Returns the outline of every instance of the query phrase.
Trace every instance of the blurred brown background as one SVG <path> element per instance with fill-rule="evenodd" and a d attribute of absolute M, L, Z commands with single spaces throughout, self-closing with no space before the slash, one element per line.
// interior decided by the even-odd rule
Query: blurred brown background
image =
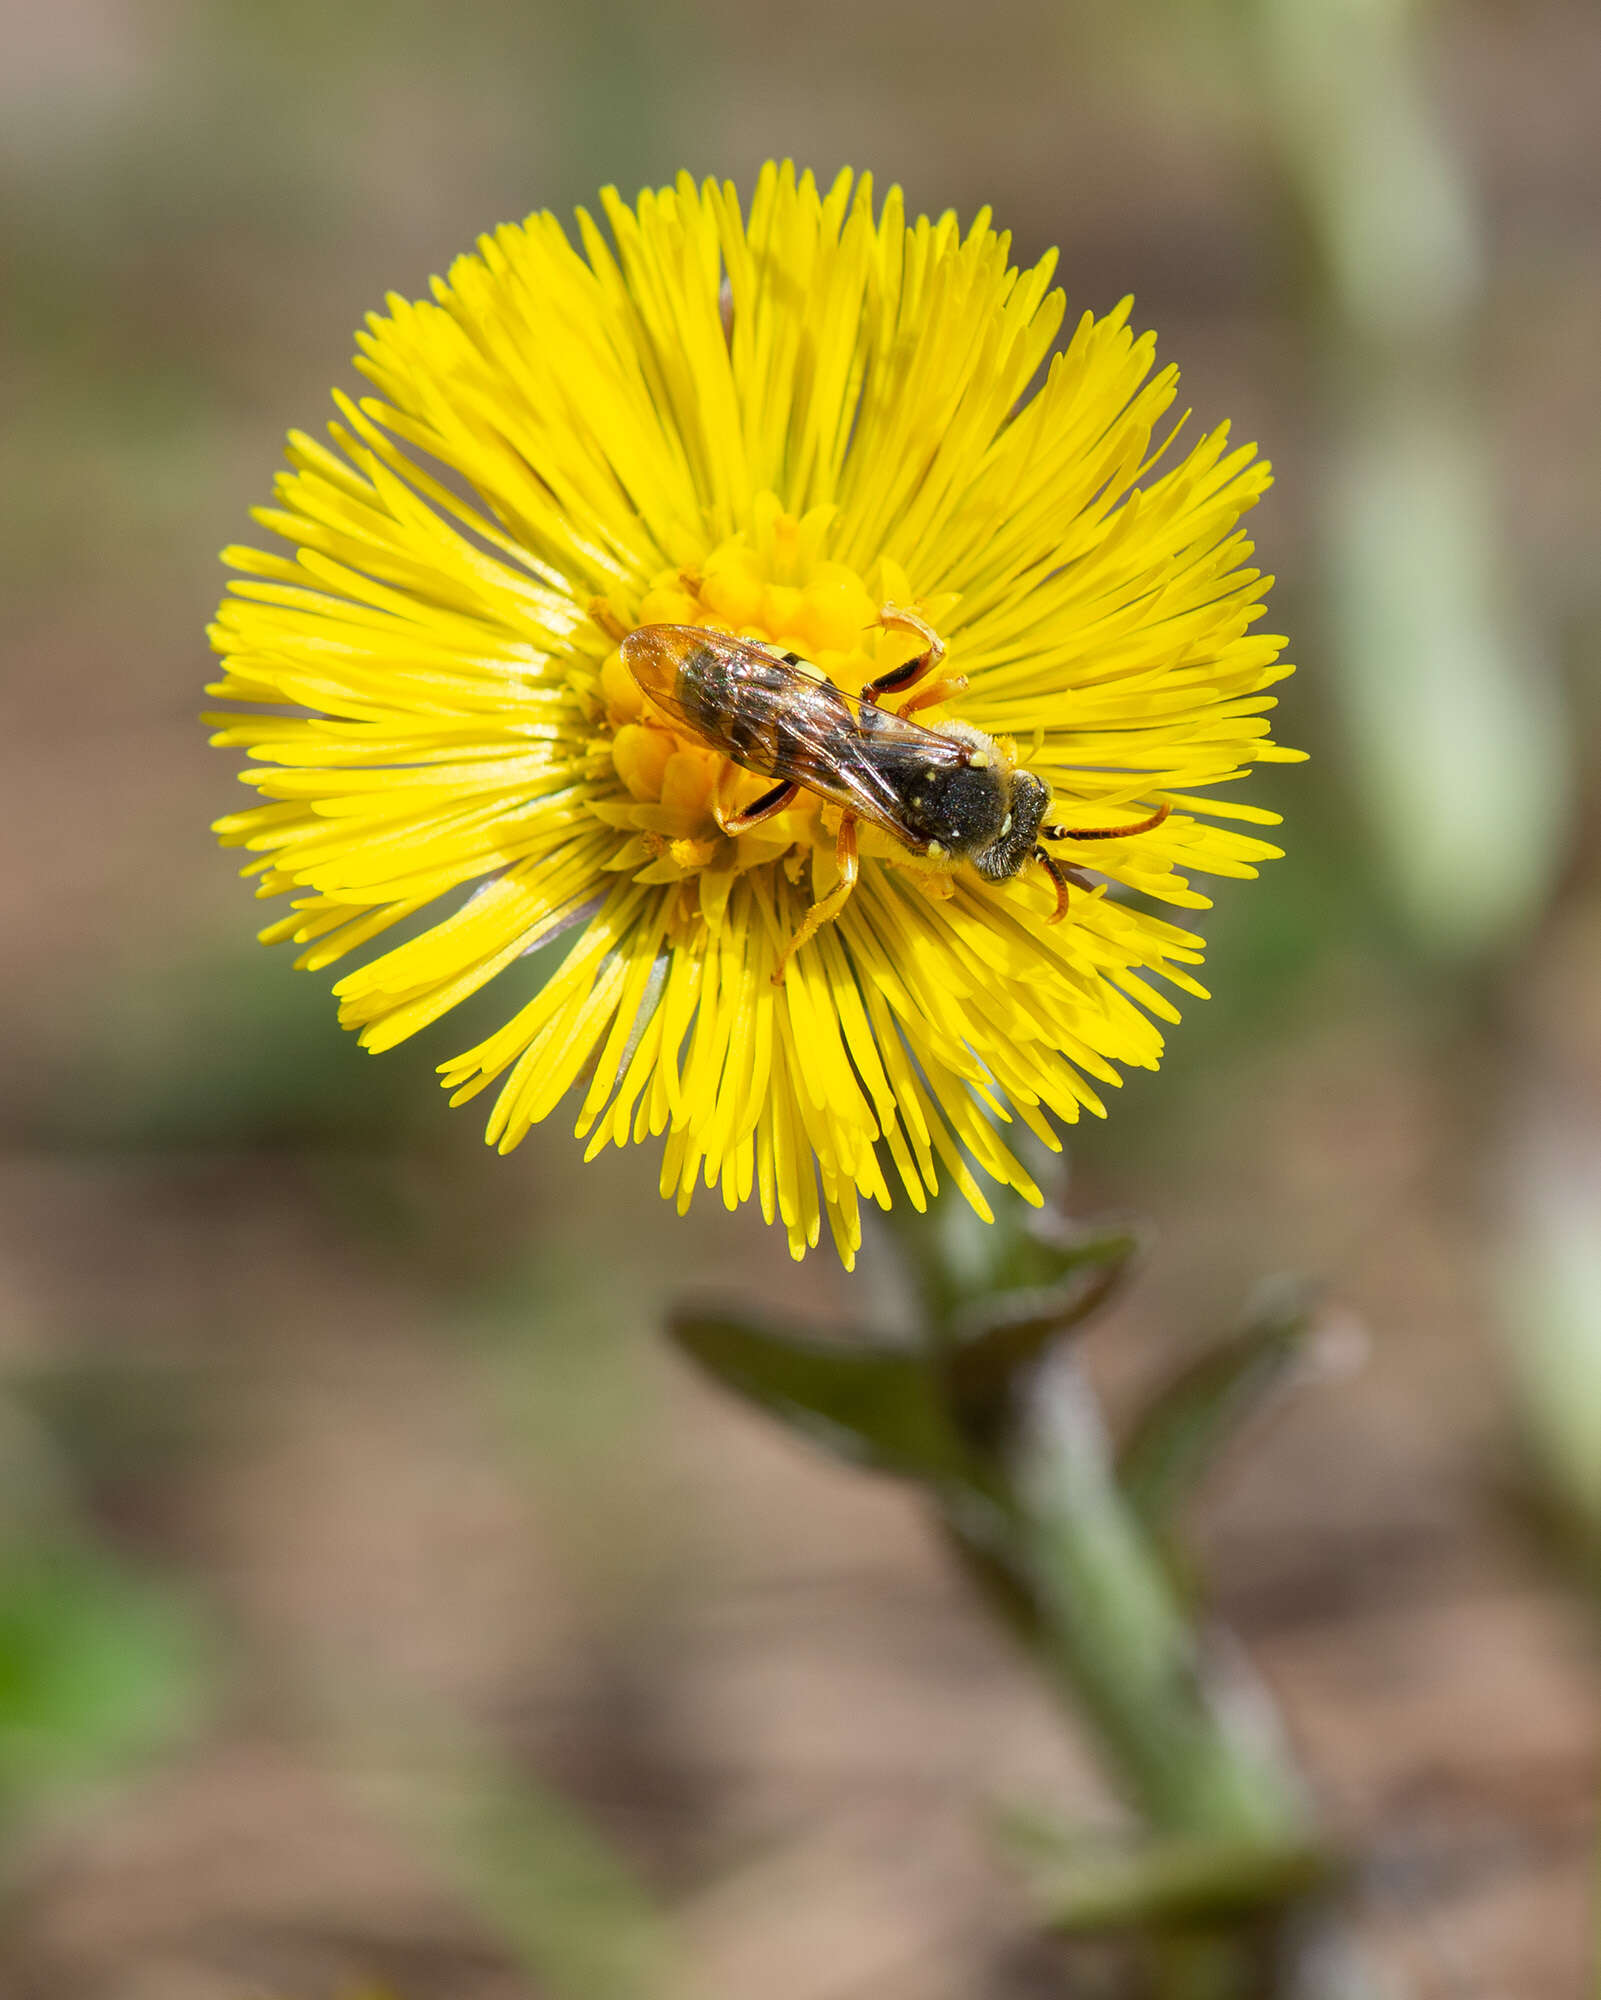
<path fill-rule="evenodd" d="M 1040 1947 L 982 1829 L 986 1803 L 1029 1798 L 1102 1819 L 1113 1810 L 1042 1695 L 974 1613 L 905 1494 L 821 1463 L 689 1377 L 652 1330 L 664 1299 L 709 1286 L 839 1321 L 896 1305 L 882 1249 L 848 1282 L 821 1254 L 798 1273 L 754 1217 L 664 1209 L 649 1151 L 584 1168 L 559 1121 L 501 1162 L 435 1089 L 431 1065 L 472 1037 L 460 1020 L 377 1062 L 337 1030 L 326 983 L 252 943 L 257 911 L 205 831 L 235 790 L 196 722 L 222 546 L 266 494 L 286 427 L 321 425 L 362 314 L 392 288 L 413 296 L 486 226 L 690 170 L 750 181 L 766 155 L 871 168 L 922 210 L 992 204 L 1025 261 L 1057 243 L 1072 311 L 1133 294 L 1203 422 L 1230 414 L 1280 473 L 1255 526 L 1301 673 L 1279 732 L 1316 756 L 1255 786 L 1288 813 L 1288 858 L 1210 917 L 1212 1004 L 1191 1009 L 1162 1075 L 1131 1080 L 1106 1127 L 1074 1135 L 1074 1207 L 1149 1219 L 1145 1280 L 1093 1342 L 1112 1399 L 1229 1320 L 1265 1273 L 1323 1277 L 1364 1368 L 1309 1392 L 1238 1455 L 1198 1527 L 1219 1600 L 1275 1688 L 1334 1821 L 1366 1851 L 1360 1920 L 1402 1990 L 1449 2000 L 1585 1990 L 1601 1671 L 1589 1593 L 1601 1520 L 1601 885 L 1590 781 L 1597 756 L 1601 492 L 1601 13 L 1585 1 L 1195 0 L 830 1 L 768 9 L 698 0 L 440 6 L 433 0 L 7 0 L 0 8 L 0 649 L 0 913 L 6 1010 L 0 1073 L 0 1830 L 6 1841 L 0 1992 L 24 2000 L 614 1999 L 672 1981 L 701 2000 L 1007 2000 L 1101 1991 L 1097 1966 Z"/>

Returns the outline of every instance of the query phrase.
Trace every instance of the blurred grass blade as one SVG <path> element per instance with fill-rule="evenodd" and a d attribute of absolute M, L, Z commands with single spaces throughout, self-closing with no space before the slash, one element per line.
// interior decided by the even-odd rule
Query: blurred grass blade
<path fill-rule="evenodd" d="M 662 1990 L 667 1944 L 664 1924 L 640 1883 L 619 1856 L 557 1795 L 524 1781 L 514 1784 L 485 1769 L 464 1799 L 451 1829 L 453 1873 L 554 2000 L 641 2000 Z"/>
<path fill-rule="evenodd" d="M 1586 1568 L 1601 1583 L 1601 1167 L 1597 1163 L 1593 1131 L 1565 1132 L 1554 1118 L 1544 1118 L 1524 1141 L 1515 1184 L 1511 1238 L 1504 1252 L 1498 1295 L 1506 1349 L 1524 1425 L 1545 1490 L 1580 1549 Z"/>
<path fill-rule="evenodd" d="M 1453 957 L 1493 948 L 1533 920 L 1547 894 L 1565 843 L 1572 783 L 1559 698 L 1551 673 L 1501 584 L 1489 451 L 1474 417 L 1438 387 L 1371 392 L 1334 455 L 1328 519 L 1329 603 L 1337 693 L 1361 788 L 1391 884 L 1412 938 L 1426 951 Z"/>
<path fill-rule="evenodd" d="M 1152 1530 L 1162 1535 L 1242 1425 L 1305 1364 L 1314 1339 L 1312 1310 L 1302 1297 L 1259 1315 L 1242 1330 L 1203 1355 L 1155 1394 L 1140 1416 L 1119 1454 L 1118 1479 L 1129 1502 Z"/>
<path fill-rule="evenodd" d="M 1430 83 L 1424 11 L 1411 0 L 1249 0 L 1243 49 L 1289 186 L 1297 194 L 1313 288 L 1309 305 L 1335 419 L 1323 524 L 1334 690 L 1384 872 L 1413 944 L 1423 955 L 1468 956 L 1502 945 L 1539 912 L 1565 844 L 1574 778 L 1561 692 L 1533 634 L 1538 622 L 1517 602 L 1501 547 L 1505 508 L 1493 445 L 1473 382 L 1472 331 L 1482 305 L 1484 249 L 1475 193 Z"/>
<path fill-rule="evenodd" d="M 1472 188 L 1428 77 L 1425 13 L 1415 0 L 1246 0 L 1244 55 L 1259 82 L 1265 123 L 1315 239 L 1323 293 L 1358 338 L 1394 344 L 1443 336 L 1478 305 L 1486 252 Z"/>
<path fill-rule="evenodd" d="M 653 2000 L 668 1989 L 670 1938 L 667 1921 L 627 1858 L 554 1790 L 520 1768 L 520 1757 L 501 1741 L 433 1702 L 398 1694 L 380 1667 L 359 1685 L 326 1687 L 326 1719 L 341 1762 L 369 1808 L 384 1824 L 402 1829 L 452 1882 L 549 2000 Z"/>
<path fill-rule="evenodd" d="M 681 1311 L 668 1321 L 675 1342 L 710 1375 L 827 1451 L 848 1461 L 884 1472 L 936 1481 L 961 1475 L 966 1456 L 943 1408 L 937 1379 L 928 1361 L 910 1352 L 823 1340 L 796 1330 L 706 1314 Z"/>

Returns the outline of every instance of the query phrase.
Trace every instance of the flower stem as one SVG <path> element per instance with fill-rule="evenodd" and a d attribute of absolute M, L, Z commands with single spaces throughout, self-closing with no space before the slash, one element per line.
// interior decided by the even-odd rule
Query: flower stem
<path fill-rule="evenodd" d="M 1303 1307 L 1262 1311 L 1152 1399 L 1119 1462 L 1072 1337 L 1122 1279 L 1136 1246 L 1129 1231 L 1083 1232 L 1052 1211 L 1031 1225 L 1005 1210 L 988 1230 L 946 1204 L 900 1229 L 920 1334 L 914 1346 L 867 1328 L 852 1342 L 705 1310 L 675 1316 L 674 1339 L 716 1378 L 828 1451 L 922 1486 L 959 1562 L 1098 1746 L 1110 1779 L 1138 1815 L 1133 1839 L 1035 1828 L 1028 1853 L 1044 1923 L 1063 1934 L 1122 1934 L 1150 1948 L 1159 1993 L 1176 2000 L 1273 1994 L 1303 2000 L 1354 2000 L 1372 1990 L 1315 1937 L 1336 1863 L 1268 1700 L 1238 1650 L 1203 1615 L 1169 1541 L 1174 1513 L 1196 1472 L 1310 1328 Z"/>
<path fill-rule="evenodd" d="M 1238 1654 L 1196 1628 L 1148 1534 L 1120 1491 L 1097 1405 L 1083 1373 L 1069 1356 L 1060 1356 L 1037 1386 L 1017 1492 L 1022 1549 L 1040 1611 L 1042 1661 L 1094 1726 L 1151 1827 L 1163 1835 L 1198 1836 L 1227 1843 L 1259 1867 L 1261 1848 L 1303 1857 L 1315 1843 L 1311 1804 L 1287 1754 L 1270 1705 Z"/>
<path fill-rule="evenodd" d="M 1034 1847 L 1036 1885 L 1048 1923 L 1065 1933 L 1124 1932 L 1150 1941 L 1158 1992 L 1182 2000 L 1265 1991 L 1310 1992 L 1294 1970 L 1295 1947 L 1274 1951 L 1274 1935 L 1332 1879 L 1336 1866 L 1269 1699 L 1238 1647 L 1200 1615 L 1171 1558 L 1163 1529 L 1185 1481 L 1164 1502 L 1125 1485 L 1092 1387 L 1067 1330 L 1090 1315 L 1127 1265 L 1134 1241 L 1127 1232 L 1080 1235 L 1057 1245 L 1064 1266 L 1078 1262 L 1079 1294 L 1051 1292 L 1036 1258 L 1040 1241 L 1009 1215 L 980 1237 L 952 1209 L 900 1233 L 923 1305 L 923 1356 L 967 1457 L 959 1476 L 936 1483 L 937 1504 L 955 1553 L 992 1608 L 1013 1628 L 1074 1719 L 1089 1729 L 1113 1783 L 1140 1815 L 1140 1836 L 1130 1845 L 1060 1835 Z M 1173 1414 L 1206 1457 L 1231 1427 L 1223 1404 L 1202 1387 Z M 1251 1327 L 1237 1349 L 1254 1370 L 1305 1316 L 1280 1310 Z M 1051 1332 L 1050 1300 L 1066 1297 L 1068 1317 Z M 1213 1371 L 1238 1390 L 1244 1371 Z"/>

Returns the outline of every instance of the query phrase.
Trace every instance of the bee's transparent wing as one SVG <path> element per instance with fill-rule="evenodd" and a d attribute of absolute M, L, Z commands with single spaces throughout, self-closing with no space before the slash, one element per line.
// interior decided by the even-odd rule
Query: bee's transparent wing
<path fill-rule="evenodd" d="M 907 830 L 906 805 L 923 773 L 965 763 L 967 746 L 820 680 L 768 648 L 696 627 L 641 627 L 624 642 L 624 656 L 633 675 L 649 698 L 677 723 L 748 770 L 800 786 L 869 820 L 908 846 L 921 850 L 925 843 Z"/>

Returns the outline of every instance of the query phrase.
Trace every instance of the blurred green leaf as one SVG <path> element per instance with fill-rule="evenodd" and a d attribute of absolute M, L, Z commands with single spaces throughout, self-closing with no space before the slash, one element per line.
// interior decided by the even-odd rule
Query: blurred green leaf
<path fill-rule="evenodd" d="M 70 1541 L 53 1545 L 16 1547 L 0 1553 L 0 1794 L 10 1806 L 58 1786 L 100 1778 L 157 1749 L 195 1716 L 204 1685 L 198 1628 L 186 1605 L 102 1552 Z"/>
<path fill-rule="evenodd" d="M 1130 1227 L 1102 1225 L 1092 1230 L 1070 1222 L 1057 1205 L 1063 1177 L 1059 1163 L 1040 1147 L 1041 1158 L 1029 1163 L 1046 1188 L 1048 1205 L 1037 1211 L 1010 1200 L 999 1205 L 993 1222 L 987 1222 L 963 1203 L 938 1200 L 924 1213 L 896 1207 L 887 1218 L 929 1316 L 955 1339 L 968 1340 L 981 1336 L 987 1319 L 1007 1317 L 1006 1294 L 1045 1292 L 1093 1266 L 1128 1257 L 1139 1245 Z"/>
<path fill-rule="evenodd" d="M 1275 1309 L 1264 1310 L 1238 1332 L 1206 1353 L 1154 1394 L 1125 1441 L 1118 1462 L 1118 1480 L 1135 1511 L 1154 1531 L 1163 1532 L 1241 1426 L 1305 1359 L 1312 1336 L 1312 1313 L 1308 1301 L 1297 1291 Z"/>
<path fill-rule="evenodd" d="M 668 1321 L 672 1339 L 710 1375 L 838 1457 L 882 1472 L 937 1481 L 963 1475 L 967 1456 L 946 1415 L 931 1363 L 914 1353 L 820 1339 L 797 1330 L 707 1314 L 680 1312 Z"/>
<path fill-rule="evenodd" d="M 1004 1289 L 960 1303 L 949 1316 L 944 1364 L 952 1411 L 966 1434 L 976 1442 L 989 1443 L 995 1440 L 1021 1381 L 1057 1341 L 1092 1317 L 1119 1288 L 1138 1244 L 1130 1231 L 1078 1236 L 1064 1230 L 1053 1238 L 1043 1232 L 1031 1238 L 1027 1259 L 1015 1260 L 1025 1268 L 1053 1268 L 1055 1282 Z"/>

